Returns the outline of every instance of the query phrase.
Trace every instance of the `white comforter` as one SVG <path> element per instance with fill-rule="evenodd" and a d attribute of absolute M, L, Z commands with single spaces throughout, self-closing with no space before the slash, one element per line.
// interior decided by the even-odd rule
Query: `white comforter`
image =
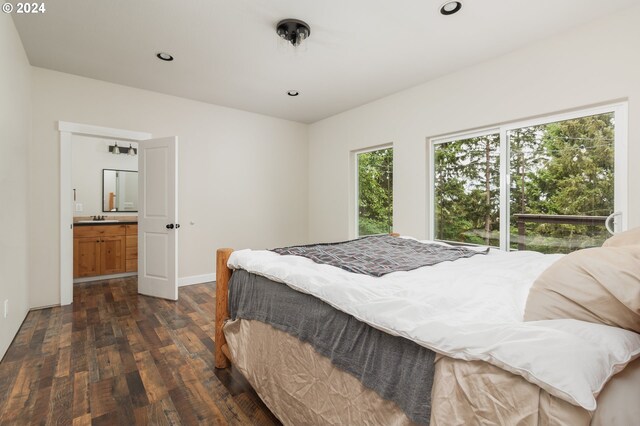
<path fill-rule="evenodd" d="M 529 289 L 537 276 L 562 255 L 545 255 L 534 252 L 502 252 L 494 249 L 486 256 L 480 255 L 405 272 L 391 273 L 379 278 L 351 273 L 298 256 L 282 256 L 270 251 L 239 250 L 233 253 L 228 263 L 229 268 L 247 270 L 314 296 L 374 327 L 394 335 L 402 336 L 444 355 L 465 360 L 483 360 L 523 377 L 554 395 L 588 410 L 595 410 L 597 395 L 608 379 L 640 354 L 640 335 L 616 328 L 572 320 L 558 320 L 523 322 L 523 314 Z"/>

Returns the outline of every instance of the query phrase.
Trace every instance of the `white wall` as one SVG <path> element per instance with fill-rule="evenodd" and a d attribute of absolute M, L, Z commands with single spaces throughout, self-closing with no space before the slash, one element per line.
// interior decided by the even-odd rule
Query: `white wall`
<path fill-rule="evenodd" d="M 500 57 L 312 124 L 309 130 L 309 240 L 340 240 L 354 235 L 354 199 L 350 151 L 376 145 L 394 142 L 394 231 L 422 238 L 427 237 L 428 188 L 427 183 L 427 138 L 541 115 L 624 99 L 629 101 L 629 226 L 640 226 L 640 78 L 640 6 L 619 14 L 608 17 Z"/>
<path fill-rule="evenodd" d="M 2 236 L 0 240 L 0 358 L 2 358 L 26 315 L 29 307 L 27 255 L 28 255 L 28 227 L 27 223 L 28 209 L 28 149 L 31 132 L 31 96 L 30 67 L 22 45 L 10 15 L 0 13 L 0 84 L 0 198 L 2 205 L 0 212 L 0 221 L 3 225 Z M 8 317 L 4 318 L 4 300 L 9 300 Z"/>
<path fill-rule="evenodd" d="M 214 273 L 215 249 L 219 247 L 260 248 L 307 242 L 307 126 L 302 124 L 57 72 L 32 67 L 33 95 L 33 140 L 31 148 L 30 198 L 31 212 L 29 219 L 31 230 L 30 282 L 31 306 L 35 307 L 59 303 L 59 146 L 56 122 L 60 120 L 153 133 L 154 137 L 177 135 L 179 139 L 179 220 L 181 224 L 179 239 L 179 277 L 188 277 Z"/>
<path fill-rule="evenodd" d="M 113 146 L 116 141 L 79 135 L 72 135 L 72 188 L 76 189 L 76 204 L 82 204 L 83 211 L 79 212 L 74 209 L 74 216 L 84 216 L 105 215 L 116 216 L 120 214 L 116 212 L 106 213 L 102 211 L 102 179 L 103 169 L 113 169 L 138 171 L 138 157 L 121 154 L 116 156 L 108 151 L 109 146 Z M 117 144 L 125 149 L 129 147 L 130 143 L 121 141 Z M 137 215 L 137 213 L 123 212 L 126 216 Z M 133 148 L 137 148 L 137 144 L 132 143 Z"/>
<path fill-rule="evenodd" d="M 640 8 L 635 8 L 540 42 L 514 52 L 307 126 L 301 124 L 32 67 L 33 121 L 29 168 L 30 280 L 31 307 L 55 304 L 59 301 L 59 244 L 58 133 L 54 124 L 59 120 L 148 132 L 156 137 L 178 135 L 180 139 L 180 277 L 188 277 L 212 273 L 215 247 L 266 247 L 317 240 L 344 239 L 354 234 L 354 200 L 350 151 L 394 142 L 394 230 L 424 238 L 427 234 L 427 138 L 433 136 L 625 99 L 629 102 L 630 227 L 640 225 L 640 167 L 640 108 L 636 104 L 640 98 L 640 25 Z M 10 37 L 2 37 L 4 44 L 17 38 L 12 26 Z M 12 81 L 11 90 L 23 90 Z M 12 102 L 12 115 L 20 110 Z M 11 120 L 16 127 L 20 120 Z"/>

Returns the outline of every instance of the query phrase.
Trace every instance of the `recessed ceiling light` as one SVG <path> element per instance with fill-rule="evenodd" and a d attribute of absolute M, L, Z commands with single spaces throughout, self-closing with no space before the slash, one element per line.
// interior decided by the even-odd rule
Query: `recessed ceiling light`
<path fill-rule="evenodd" d="M 173 61 L 174 59 L 174 57 L 173 56 L 169 54 L 164 52 L 161 52 L 156 55 L 159 59 L 160 59 L 164 61 Z"/>
<path fill-rule="evenodd" d="M 287 93 L 288 96 L 294 97 L 299 95 L 299 92 L 296 90 L 289 90 Z"/>
<path fill-rule="evenodd" d="M 446 16 L 454 14 L 460 11 L 462 7 L 462 2 L 458 1 L 451 1 L 442 5 L 440 11 L 441 14 Z"/>

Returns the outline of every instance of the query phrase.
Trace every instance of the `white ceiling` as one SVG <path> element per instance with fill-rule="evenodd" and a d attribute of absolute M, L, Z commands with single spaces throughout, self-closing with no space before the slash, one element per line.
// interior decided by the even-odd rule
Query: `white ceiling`
<path fill-rule="evenodd" d="M 57 0 L 46 2 L 46 13 L 39 15 L 12 15 L 32 65 L 235 108 L 310 123 L 506 52 L 596 18 L 635 4 L 637 0 L 465 0 L 462 12 L 449 17 L 442 16 L 438 10 L 444 0 L 108 0 Z M 274 26 L 282 18 L 299 18 L 311 25 L 311 35 L 299 51 L 279 39 Z M 162 62 L 154 56 L 160 50 L 175 55 L 175 62 Z M 300 96 L 293 98 L 285 94 L 290 89 L 300 90 Z"/>

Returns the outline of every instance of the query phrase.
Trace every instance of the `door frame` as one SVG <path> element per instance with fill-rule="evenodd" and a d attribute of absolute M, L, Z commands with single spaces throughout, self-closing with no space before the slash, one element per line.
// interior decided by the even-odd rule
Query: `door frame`
<path fill-rule="evenodd" d="M 152 133 L 134 131 L 63 121 L 58 121 L 57 126 L 59 138 L 60 155 L 59 159 L 60 175 L 59 187 L 60 201 L 60 280 L 60 305 L 70 305 L 73 300 L 73 220 L 72 197 L 72 135 L 79 135 L 103 138 L 112 138 L 129 142 L 135 142 L 152 138 Z"/>

